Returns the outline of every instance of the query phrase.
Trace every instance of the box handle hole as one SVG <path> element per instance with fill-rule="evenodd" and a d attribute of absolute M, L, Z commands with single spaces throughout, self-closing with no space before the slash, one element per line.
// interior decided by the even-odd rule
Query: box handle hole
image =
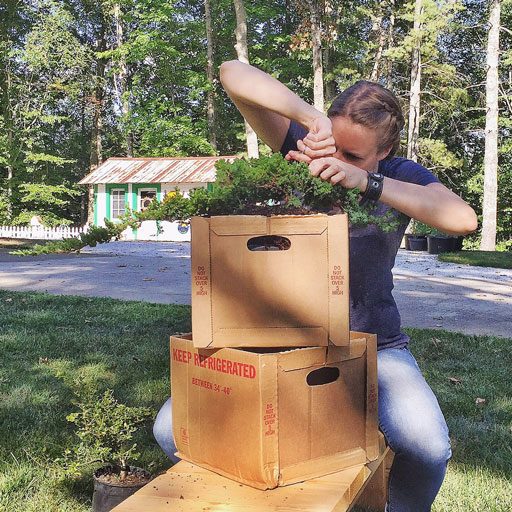
<path fill-rule="evenodd" d="M 323 367 L 312 371 L 307 375 L 306 379 L 308 386 L 315 386 L 328 384 L 334 382 L 339 378 L 340 374 L 339 368 L 335 367 Z"/>
<path fill-rule="evenodd" d="M 266 236 L 261 236 L 250 238 L 247 243 L 247 246 L 250 251 L 279 251 L 286 250 L 290 249 L 291 245 L 291 241 L 287 238 L 282 236 L 274 235 L 264 235 Z"/>

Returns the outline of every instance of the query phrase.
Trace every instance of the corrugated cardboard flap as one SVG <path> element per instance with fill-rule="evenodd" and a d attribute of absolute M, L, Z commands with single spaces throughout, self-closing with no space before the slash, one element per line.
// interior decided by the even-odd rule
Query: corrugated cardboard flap
<path fill-rule="evenodd" d="M 298 350 L 283 351 L 279 353 L 279 368 L 284 371 L 290 371 L 328 364 L 333 364 L 361 357 L 366 353 L 367 345 L 367 341 L 366 337 L 358 337 L 352 336 L 350 345 L 346 347 L 341 347 L 330 345 L 327 347 L 308 347 Z M 360 335 L 363 333 L 356 333 Z"/>
<path fill-rule="evenodd" d="M 212 343 L 217 347 L 231 347 L 235 346 L 244 347 L 261 347 L 278 346 L 285 343 L 291 347 L 310 347 L 315 342 L 319 345 L 327 346 L 328 342 L 327 332 L 321 327 L 259 327 L 257 328 L 223 328 L 214 330 Z M 243 339 L 243 343 L 239 341 Z"/>
<path fill-rule="evenodd" d="M 285 351 L 279 353 L 278 364 L 279 368 L 284 371 L 291 371 L 299 369 L 302 369 L 325 364 L 326 360 L 326 351 L 327 347 L 307 347 L 307 348 Z"/>
<path fill-rule="evenodd" d="M 214 216 L 209 218 L 210 230 L 217 235 L 221 236 L 230 235 L 264 235 L 268 233 L 267 223 L 268 223 L 267 217 L 254 215 L 231 215 L 229 216 Z"/>
<path fill-rule="evenodd" d="M 337 346 L 331 345 L 327 348 L 326 363 L 331 364 L 352 359 L 358 358 L 364 355 L 367 349 L 367 342 L 366 338 L 352 338 L 349 346 Z"/>
<path fill-rule="evenodd" d="M 247 236 L 272 234 L 277 235 L 318 235 L 323 233 L 327 228 L 327 222 L 328 216 L 324 214 L 317 214 L 313 215 L 290 215 L 274 216 L 244 215 L 214 216 L 209 218 L 210 228 L 212 232 L 219 236 L 234 236 L 247 235 Z"/>
<path fill-rule="evenodd" d="M 361 448 L 357 448 L 348 452 L 339 453 L 328 457 L 321 457 L 317 459 L 312 459 L 305 462 L 292 465 L 285 468 L 281 468 L 280 474 L 279 485 L 287 485 L 303 481 L 323 475 L 331 474 L 346 468 L 366 463 L 366 452 Z"/>
<path fill-rule="evenodd" d="M 184 454 L 177 452 L 177 457 L 181 459 L 211 471 L 217 474 L 228 478 L 252 487 L 262 490 L 267 490 L 272 489 L 277 487 L 277 483 L 275 484 L 270 484 L 257 480 L 252 480 L 244 478 L 240 476 L 234 477 L 233 473 L 226 472 L 216 466 L 212 466 L 206 463 L 190 459 Z"/>

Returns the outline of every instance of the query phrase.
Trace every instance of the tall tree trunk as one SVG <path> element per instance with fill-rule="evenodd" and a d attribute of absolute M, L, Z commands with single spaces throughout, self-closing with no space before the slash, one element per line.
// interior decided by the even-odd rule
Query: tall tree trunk
<path fill-rule="evenodd" d="M 423 7 L 422 0 L 416 0 L 415 3 L 413 30 L 416 34 L 416 41 L 412 53 L 409 108 L 408 129 L 407 158 L 416 162 L 418 158 L 419 126 L 420 116 L 421 71 L 421 38 L 419 32 L 421 29 L 421 18 Z"/>
<path fill-rule="evenodd" d="M 339 23 L 338 6 L 334 7 L 333 0 L 325 0 L 324 5 L 324 26 L 326 26 L 328 34 L 327 39 L 328 40 L 323 51 L 323 63 L 325 70 L 325 96 L 324 101 L 329 103 L 336 97 L 336 81 L 333 73 L 335 61 L 334 59 L 333 42 L 338 41 L 338 25 Z"/>
<path fill-rule="evenodd" d="M 373 65 L 372 70 L 370 76 L 370 81 L 377 81 L 379 77 L 381 68 L 382 58 L 383 53 L 387 35 L 385 30 L 383 24 L 384 15 L 382 7 L 379 6 L 378 11 L 378 15 L 374 19 L 372 26 L 372 31 L 376 36 L 378 42 Z"/>
<path fill-rule="evenodd" d="M 95 84 L 94 93 L 91 101 L 93 110 L 92 121 L 91 147 L 90 166 L 90 172 L 95 169 L 103 162 L 102 138 L 103 116 L 104 90 L 105 68 L 105 62 L 103 58 L 97 58 L 96 63 Z M 102 24 L 96 45 L 96 52 L 102 52 L 106 50 L 105 24 Z M 88 223 L 93 225 L 94 191 L 90 186 L 88 198 Z"/>
<path fill-rule="evenodd" d="M 238 58 L 241 62 L 249 64 L 247 41 L 247 31 L 246 12 L 242 0 L 234 0 L 234 4 L 236 16 L 236 28 L 235 32 L 236 36 L 236 43 L 235 47 Z M 245 124 L 247 143 L 247 152 L 249 158 L 258 158 L 259 154 L 257 135 L 245 120 Z"/>
<path fill-rule="evenodd" d="M 390 0 L 390 5 L 389 22 L 387 34 L 387 48 L 393 47 L 394 43 L 395 12 L 395 0 Z M 386 58 L 385 74 L 386 80 L 386 85 L 389 87 L 392 83 L 393 64 L 391 58 Z"/>
<path fill-rule="evenodd" d="M 3 120 L 3 126 L 6 138 L 5 159 L 4 166 L 7 172 L 6 177 L 5 190 L 7 198 L 7 215 L 10 221 L 13 215 L 12 200 L 12 183 L 14 176 L 15 159 L 13 150 L 15 145 L 13 112 L 12 107 L 13 99 L 11 95 L 13 93 L 12 84 L 13 72 L 11 67 L 12 63 L 10 51 L 14 45 L 9 33 L 13 26 L 18 6 L 13 2 L 6 2 L 4 9 L 4 18 L 0 23 L 0 45 L 2 58 L 0 61 L 0 114 Z"/>
<path fill-rule="evenodd" d="M 214 48 L 212 22 L 211 9 L 211 4 L 210 0 L 205 0 L 205 19 L 206 27 L 207 49 L 207 77 L 209 84 L 209 88 L 207 94 L 207 118 L 209 139 L 210 143 L 215 150 L 217 150 L 216 127 L 215 93 L 214 59 Z"/>
<path fill-rule="evenodd" d="M 127 80 L 128 72 L 126 58 L 121 53 L 118 64 L 118 70 L 114 80 L 118 102 L 121 108 L 123 120 L 123 130 L 125 134 L 126 155 L 130 157 L 133 156 L 133 136 L 129 129 L 126 128 L 130 113 L 130 105 L 127 88 Z M 113 7 L 113 13 L 116 30 L 116 48 L 118 49 L 123 45 L 124 39 L 123 28 L 120 4 L 116 2 Z"/>
<path fill-rule="evenodd" d="M 313 64 L 314 86 L 313 94 L 314 98 L 314 105 L 317 110 L 324 112 L 324 100 L 323 77 L 322 51 L 321 22 L 320 4 L 319 0 L 310 0 L 309 4 L 310 6 L 311 31 L 312 43 Z"/>
<path fill-rule="evenodd" d="M 13 213 L 12 204 L 12 183 L 14 175 L 14 164 L 12 156 L 12 150 L 14 142 L 13 131 L 14 130 L 11 112 L 11 95 L 12 79 L 10 65 L 10 59 L 8 55 L 4 71 L 5 78 L 3 108 L 4 106 L 4 125 L 7 137 L 7 147 L 8 155 L 6 155 L 7 183 L 6 191 L 7 197 L 7 212 L 9 220 L 12 220 Z"/>
<path fill-rule="evenodd" d="M 486 61 L 487 68 L 486 89 L 486 113 L 485 136 L 484 175 L 483 208 L 482 234 L 480 250 L 494 251 L 496 242 L 497 206 L 498 143 L 498 100 L 499 78 L 498 73 L 499 53 L 500 12 L 501 4 L 500 0 L 493 0 L 490 11 L 488 39 Z"/>

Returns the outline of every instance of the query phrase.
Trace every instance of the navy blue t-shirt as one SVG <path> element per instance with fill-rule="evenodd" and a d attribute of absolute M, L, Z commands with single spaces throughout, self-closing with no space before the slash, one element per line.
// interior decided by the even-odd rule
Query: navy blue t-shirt
<path fill-rule="evenodd" d="M 351 330 L 378 334 L 378 349 L 404 347 L 409 341 L 409 337 L 401 331 L 401 321 L 399 312 L 392 294 L 394 285 L 392 272 L 395 262 L 395 258 L 410 218 L 395 211 L 401 222 L 394 232 L 385 233 L 374 225 L 363 227 L 350 227 L 350 324 Z M 397 180 L 422 185 L 439 182 L 435 176 L 422 166 L 404 158 L 395 157 L 379 163 L 379 172 L 385 176 Z M 282 155 L 286 155 L 288 151 L 297 149 L 296 142 L 307 134 L 307 130 L 300 125 L 292 121 L 281 150 Z M 378 201 L 376 211 L 376 215 L 383 215 L 391 208 Z"/>

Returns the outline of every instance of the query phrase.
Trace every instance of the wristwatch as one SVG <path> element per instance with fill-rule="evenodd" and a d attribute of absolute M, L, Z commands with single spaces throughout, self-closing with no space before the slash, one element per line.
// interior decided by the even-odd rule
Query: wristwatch
<path fill-rule="evenodd" d="M 374 173 L 368 172 L 368 180 L 366 190 L 362 194 L 362 199 L 360 204 L 364 204 L 370 201 L 377 201 L 380 197 L 382 193 L 384 176 L 380 173 Z"/>

